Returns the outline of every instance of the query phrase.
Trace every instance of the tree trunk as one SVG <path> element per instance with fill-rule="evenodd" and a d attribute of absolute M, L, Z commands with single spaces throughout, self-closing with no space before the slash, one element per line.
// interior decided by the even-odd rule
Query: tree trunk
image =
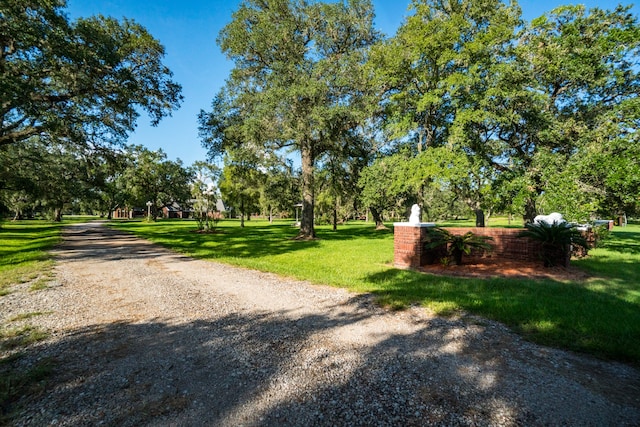
<path fill-rule="evenodd" d="M 241 198 L 240 209 L 240 213 L 241 227 L 242 229 L 245 225 L 244 221 L 244 198 Z"/>
<path fill-rule="evenodd" d="M 333 211 L 332 225 L 332 229 L 333 231 L 337 231 L 337 207 L 334 206 Z"/>
<path fill-rule="evenodd" d="M 485 227 L 485 217 L 484 213 L 482 209 L 475 209 L 476 223 L 476 227 Z"/>
<path fill-rule="evenodd" d="M 370 207 L 369 210 L 370 210 L 374 220 L 375 224 L 377 230 L 386 229 L 388 228 L 384 225 L 384 224 L 381 216 L 377 209 L 373 207 Z"/>
<path fill-rule="evenodd" d="M 310 141 L 307 140 L 303 142 L 301 149 L 301 160 L 302 172 L 301 176 L 302 182 L 302 192 L 303 198 L 302 203 L 301 224 L 298 239 L 312 239 L 316 237 L 315 233 L 314 224 L 314 158 Z"/>
<path fill-rule="evenodd" d="M 533 223 L 534 221 L 535 216 L 537 216 L 537 210 L 535 200 L 532 198 L 527 198 L 526 202 L 525 203 L 525 212 L 524 219 L 525 223 Z"/>
<path fill-rule="evenodd" d="M 57 222 L 61 222 L 62 220 L 62 208 L 57 207 L 55 208 L 54 209 L 54 215 L 53 221 Z"/>
<path fill-rule="evenodd" d="M 151 207 L 151 212 L 153 221 L 156 221 L 158 218 L 160 212 L 157 208 L 158 203 L 157 199 L 152 200 L 153 203 Z"/>

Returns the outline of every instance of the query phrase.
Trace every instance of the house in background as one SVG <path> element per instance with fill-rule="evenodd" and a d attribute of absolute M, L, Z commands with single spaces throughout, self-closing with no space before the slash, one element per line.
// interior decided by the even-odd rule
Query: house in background
<path fill-rule="evenodd" d="M 217 217 L 218 218 L 223 218 L 226 212 L 226 208 L 224 203 L 219 197 L 216 201 L 216 205 L 214 209 L 208 211 L 208 216 L 211 218 Z M 196 213 L 195 209 L 190 209 L 190 218 L 193 218 Z M 194 199 L 189 201 L 192 206 L 196 204 L 196 200 Z"/>
<path fill-rule="evenodd" d="M 176 202 L 172 202 L 172 203 L 165 205 L 161 208 L 162 217 L 166 219 L 176 219 L 174 218 L 184 219 L 193 217 L 193 209 L 187 207 L 183 207 L 183 206 Z"/>
<path fill-rule="evenodd" d="M 136 207 L 132 208 L 125 206 L 117 206 L 112 212 L 111 218 L 116 219 L 126 219 L 141 218 L 145 217 L 146 213 L 145 209 Z"/>
<path fill-rule="evenodd" d="M 184 219 L 193 218 L 194 210 L 186 204 L 183 205 L 177 202 L 173 202 L 165 205 L 160 209 L 159 216 L 166 219 Z M 139 207 L 131 208 L 127 206 L 117 206 L 111 213 L 111 217 L 114 219 L 125 219 L 144 218 L 147 214 L 147 209 Z M 227 210 L 222 200 L 218 199 L 216 202 L 215 212 L 222 214 Z"/>
<path fill-rule="evenodd" d="M 216 201 L 216 211 L 222 213 L 220 214 L 224 214 L 226 212 L 226 208 L 224 202 L 221 200 L 223 199 L 218 198 Z"/>

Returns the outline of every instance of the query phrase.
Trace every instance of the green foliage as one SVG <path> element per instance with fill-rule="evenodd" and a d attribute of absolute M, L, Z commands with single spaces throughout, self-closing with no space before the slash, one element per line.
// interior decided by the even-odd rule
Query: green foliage
<path fill-rule="evenodd" d="M 577 178 L 577 171 L 573 161 L 567 162 L 566 158 L 553 153 L 543 147 L 533 158 L 532 168 L 539 172 L 539 179 L 545 189 L 544 193 L 538 197 L 538 208 L 544 212 L 562 212 L 564 218 L 570 221 L 580 223 L 587 223 L 598 209 L 598 203 L 601 199 L 601 190 L 591 186 L 587 186 Z"/>
<path fill-rule="evenodd" d="M 498 0 L 442 2 L 424 0 L 410 3 L 413 12 L 399 29 L 395 37 L 379 45 L 373 50 L 371 60 L 381 84 L 388 88 L 386 108 L 388 127 L 394 137 L 402 138 L 408 135 L 417 142 L 418 152 L 425 148 L 445 145 L 449 140 L 452 122 L 461 109 L 475 110 L 474 104 L 486 89 L 481 86 L 489 75 L 492 62 L 496 61 L 507 43 L 511 41 L 519 12 L 516 7 L 509 7 Z"/>
<path fill-rule="evenodd" d="M 447 254 L 454 263 L 458 265 L 462 264 L 462 258 L 463 254 L 470 255 L 473 250 L 488 251 L 492 250 L 493 246 L 487 242 L 494 239 L 489 236 L 484 236 L 478 235 L 472 232 L 468 232 L 462 235 L 455 235 L 443 228 L 437 227 L 429 230 L 423 243 L 425 249 L 430 250 L 436 249 L 445 246 L 447 250 Z"/>
<path fill-rule="evenodd" d="M 152 151 L 142 146 L 133 146 L 128 148 L 129 161 L 122 178 L 126 183 L 129 204 L 133 206 L 145 206 L 148 200 L 152 203 L 152 218 L 157 219 L 161 208 L 174 202 L 185 203 L 190 199 L 190 189 L 189 184 L 192 180 L 194 174 L 189 169 L 184 167 L 181 160 L 172 161 L 167 159 L 165 154 L 162 150 Z"/>
<path fill-rule="evenodd" d="M 269 166 L 261 186 L 260 204 L 266 217 L 273 218 L 273 213 L 275 212 L 287 215 L 288 213 L 293 212 L 294 207 L 300 200 L 300 188 L 298 174 L 294 171 L 292 163 L 287 162 L 275 162 Z"/>
<path fill-rule="evenodd" d="M 147 112 L 154 126 L 181 103 L 180 86 L 172 80 L 172 72 L 162 63 L 164 48 L 142 26 L 130 20 L 98 16 L 71 21 L 65 13 L 66 1 L 5 0 L 0 5 L 0 92 L 2 122 L 0 126 L 0 201 L 13 211 L 16 218 L 44 209 L 52 219 L 60 220 L 62 211 L 71 205 L 81 203 L 86 210 L 109 211 L 124 199 L 116 180 L 109 180 L 121 171 L 107 171 L 105 165 L 112 165 L 113 147 L 122 144 L 133 130 L 141 112 Z"/>
<path fill-rule="evenodd" d="M 66 4 L 64 0 L 41 1 L 5 0 L 0 4 L 0 53 L 0 98 L 2 102 L 2 122 L 0 130 L 0 146 L 24 141 L 34 136 L 48 137 L 52 141 L 66 140 L 96 146 L 123 141 L 134 128 L 140 110 L 146 111 L 154 124 L 180 104 L 180 86 L 171 80 L 172 72 L 161 62 L 165 49 L 140 25 L 130 20 L 118 21 L 110 17 L 97 16 L 70 21 L 64 11 Z"/>
<path fill-rule="evenodd" d="M 41 138 L 33 138 L 20 144 L 11 144 L 0 148 L 0 163 L 7 168 L 0 169 L 0 184 L 4 184 L 4 188 L 0 185 L 0 198 L 13 212 L 14 218 L 18 219 L 37 210 L 45 210 L 52 219 L 59 221 L 64 207 L 72 201 L 89 197 L 92 179 L 91 167 L 101 161 L 101 156 L 97 153 L 78 147 L 49 142 Z"/>
<path fill-rule="evenodd" d="M 244 221 L 245 215 L 248 219 L 252 212 L 257 212 L 259 209 L 260 195 L 260 189 L 266 178 L 260 170 L 260 160 L 254 151 L 237 149 L 225 156 L 223 168 L 219 183 L 221 193 L 228 209 L 236 211 L 240 216 L 242 226 L 244 226 Z"/>
<path fill-rule="evenodd" d="M 203 162 L 196 162 L 192 167 L 192 172 L 194 176 L 194 180 L 191 184 L 191 196 L 193 200 L 193 214 L 198 224 L 198 230 L 205 231 L 210 231 L 214 229 L 220 218 L 220 213 L 216 210 L 217 202 L 217 190 L 214 183 L 218 176 L 219 172 L 217 166 Z"/>
<path fill-rule="evenodd" d="M 620 6 L 610 11 L 595 8 L 587 11 L 584 6 L 569 6 L 559 8 L 535 20 L 522 30 L 515 52 L 518 66 L 511 71 L 510 82 L 516 77 L 523 83 L 529 82 L 530 102 L 515 91 L 505 99 L 518 100 L 520 104 L 511 103 L 517 110 L 504 109 L 500 116 L 513 118 L 512 126 L 507 146 L 519 154 L 512 163 L 522 170 L 521 174 L 528 177 L 524 185 L 531 186 L 533 197 L 546 196 L 549 189 L 546 185 L 552 175 L 559 172 L 552 190 L 561 193 L 553 203 L 561 202 L 564 197 L 571 202 L 567 209 L 584 219 L 588 212 L 580 212 L 578 206 L 588 206 L 593 211 L 607 206 L 604 196 L 611 189 L 605 184 L 607 175 L 616 174 L 617 168 L 611 167 L 625 157 L 624 150 L 614 155 L 608 148 L 614 140 L 622 139 L 631 150 L 637 145 L 633 141 L 638 118 L 637 109 L 629 108 L 629 104 L 637 104 L 638 71 L 637 62 L 640 39 L 640 31 L 635 17 L 628 13 L 628 7 Z M 534 164 L 551 156 L 556 158 L 552 161 L 562 167 L 545 169 L 544 163 Z M 604 160 L 596 153 L 604 149 L 611 157 L 597 166 L 598 158 Z M 508 106 L 508 102 L 496 102 L 497 107 Z M 542 148 L 549 151 L 541 157 Z M 612 192 L 620 194 L 620 187 Z M 621 209 L 618 202 L 614 209 Z"/>
<path fill-rule="evenodd" d="M 575 226 L 565 222 L 554 222 L 550 224 L 546 222 L 542 221 L 534 224 L 525 224 L 526 230 L 519 233 L 519 237 L 527 237 L 537 241 L 559 247 L 574 244 L 582 246 L 586 246 L 586 242 Z"/>
<path fill-rule="evenodd" d="M 417 153 L 431 147 L 454 145 L 469 155 L 468 174 L 452 182 L 454 195 L 473 209 L 491 210 L 499 206 L 511 212 L 523 212 L 530 222 L 540 210 L 558 210 L 573 220 L 584 222 L 597 212 L 612 215 L 618 211 L 635 212 L 639 206 L 637 173 L 638 105 L 640 28 L 626 6 L 607 11 L 596 8 L 587 11 L 582 5 L 559 8 L 530 23 L 522 23 L 517 5 L 496 1 L 470 1 L 442 2 L 424 0 L 411 3 L 413 12 L 394 37 L 373 48 L 370 61 L 380 86 L 388 89 L 384 103 L 386 128 L 394 138 L 415 143 Z"/>
<path fill-rule="evenodd" d="M 385 210 L 402 206 L 405 199 L 409 196 L 405 175 L 406 166 L 409 159 L 405 154 L 397 154 L 395 155 L 379 158 L 369 166 L 363 169 L 358 182 L 360 189 L 360 199 L 364 206 L 372 210 L 374 216 L 379 215 L 375 220 L 378 227 L 382 225 L 382 219 L 380 216 Z"/>
<path fill-rule="evenodd" d="M 603 247 L 606 243 L 606 242 L 611 236 L 611 231 L 607 225 L 601 225 L 599 226 L 595 226 L 592 228 L 592 232 L 594 235 L 594 247 L 597 248 Z"/>
<path fill-rule="evenodd" d="M 415 155 L 405 151 L 377 159 L 369 166 L 363 169 L 358 183 L 361 189 L 360 198 L 365 207 L 373 208 L 380 213 L 386 210 L 398 209 L 404 211 L 406 206 L 414 202 L 416 194 L 420 193 L 423 199 L 422 204 L 424 212 L 428 218 L 435 219 L 448 213 L 457 212 L 461 210 L 456 204 L 457 195 L 454 190 L 454 183 L 458 182 L 469 175 L 469 163 L 466 154 L 449 147 L 430 147 Z"/>
<path fill-rule="evenodd" d="M 415 166 L 408 177 L 413 195 L 428 213 L 443 211 L 439 207 L 459 203 L 480 214 L 480 209 L 491 209 L 496 203 L 491 187 L 496 173 L 491 161 L 501 155 L 495 127 L 488 129 L 482 125 L 492 119 L 491 110 L 485 107 L 495 99 L 495 76 L 499 75 L 499 67 L 507 61 L 520 15 L 519 7 L 496 0 L 443 2 L 424 0 L 411 3 L 412 12 L 394 37 L 374 47 L 370 61 L 381 86 L 385 88 L 385 128 L 391 138 L 410 143 L 416 156 Z M 448 192 L 448 199 L 445 203 L 425 197 L 425 193 L 440 194 Z M 443 154 L 455 154 L 457 158 L 444 167 L 438 161 Z M 431 187 L 446 187 L 440 193 Z M 440 154 L 434 151 L 446 147 Z"/>
<path fill-rule="evenodd" d="M 235 64 L 226 86 L 214 100 L 212 112 L 200 114 L 200 130 L 204 145 L 208 147 L 211 154 L 218 155 L 231 146 L 249 144 L 271 152 L 284 148 L 295 150 L 301 156 L 301 181 L 303 205 L 300 238 L 314 238 L 314 181 L 316 164 L 323 155 L 331 155 L 346 145 L 356 144 L 359 140 L 350 137 L 370 116 L 371 108 L 376 106 L 375 91 L 363 67 L 368 47 L 379 37 L 373 26 L 373 9 L 369 0 L 355 0 L 329 3 L 273 0 L 263 1 L 249 0 L 242 3 L 233 15 L 233 19 L 220 33 L 218 43 L 223 51 Z"/>
<path fill-rule="evenodd" d="M 526 230 L 519 233 L 518 237 L 528 238 L 542 243 L 542 251 L 541 256 L 546 267 L 551 267 L 557 265 L 557 263 L 567 257 L 571 246 L 582 247 L 586 252 L 590 249 L 589 244 L 576 227 L 566 222 L 554 222 L 550 224 L 546 222 L 542 221 L 537 223 L 529 223 L 525 225 Z"/>

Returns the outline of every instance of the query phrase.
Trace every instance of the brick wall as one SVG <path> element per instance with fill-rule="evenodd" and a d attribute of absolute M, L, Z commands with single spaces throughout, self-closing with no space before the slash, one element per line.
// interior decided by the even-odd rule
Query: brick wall
<path fill-rule="evenodd" d="M 426 263 L 422 242 L 428 230 L 429 226 L 424 224 L 418 224 L 396 223 L 394 226 L 394 265 L 400 268 L 417 268 Z"/>
<path fill-rule="evenodd" d="M 494 247 L 493 251 L 484 254 L 472 252 L 471 257 L 481 256 L 497 260 L 501 259 L 540 262 L 541 243 L 525 238 L 520 238 L 516 235 L 525 229 L 519 228 L 467 228 L 458 227 L 446 229 L 454 235 L 462 235 L 470 231 L 478 235 L 489 236 L 494 239 L 488 242 Z M 422 246 L 422 242 L 429 227 L 402 223 L 395 223 L 394 228 L 394 265 L 399 268 L 417 268 L 426 263 L 427 255 Z M 569 253 L 565 265 L 568 265 Z"/>
<path fill-rule="evenodd" d="M 478 235 L 485 236 L 489 236 L 494 239 L 488 242 L 493 246 L 494 250 L 483 256 L 490 258 L 503 258 L 512 260 L 535 261 L 540 261 L 541 243 L 524 238 L 517 237 L 517 235 L 525 229 L 518 228 L 461 228 L 447 228 L 448 231 L 455 235 L 462 235 L 470 231 Z"/>

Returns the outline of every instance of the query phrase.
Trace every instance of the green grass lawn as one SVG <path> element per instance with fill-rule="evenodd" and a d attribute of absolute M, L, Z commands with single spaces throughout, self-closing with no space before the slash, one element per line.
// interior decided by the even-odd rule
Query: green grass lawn
<path fill-rule="evenodd" d="M 63 225 L 41 220 L 5 222 L 0 226 L 0 296 L 8 291 L 9 285 L 30 281 L 50 270 L 53 264 L 47 251 L 60 241 L 60 233 Z"/>
<path fill-rule="evenodd" d="M 386 306 L 401 308 L 417 302 L 444 315 L 468 312 L 503 322 L 527 338 L 539 343 L 634 363 L 640 362 L 640 226 L 636 225 L 616 229 L 604 248 L 593 250 L 591 256 L 573 263 L 595 276 L 584 282 L 567 283 L 549 280 L 447 278 L 393 268 L 393 235 L 391 231 L 375 231 L 370 223 L 352 223 L 333 232 L 328 226 L 317 227 L 318 241 L 292 241 L 297 232 L 290 222 L 277 222 L 271 225 L 264 221 L 249 221 L 243 230 L 237 221 L 227 220 L 220 223 L 217 234 L 196 234 L 195 223 L 190 221 L 160 221 L 156 223 L 125 222 L 114 225 L 162 244 L 177 251 L 198 257 L 271 272 L 296 278 L 373 294 Z M 473 225 L 472 221 L 457 221 L 447 225 Z"/>
<path fill-rule="evenodd" d="M 49 271 L 53 265 L 48 250 L 60 241 L 62 227 L 71 223 L 87 221 L 96 218 L 85 216 L 77 216 L 73 217 L 67 217 L 60 223 L 43 220 L 0 221 L 0 296 L 8 291 L 9 285 L 31 281 Z"/>
<path fill-rule="evenodd" d="M 30 282 L 30 290 L 34 291 L 44 288 L 52 277 L 53 262 L 48 252 L 60 239 L 62 227 L 70 222 L 86 220 L 86 218 L 77 218 L 57 223 L 42 220 L 8 221 L 0 223 L 0 304 L 3 296 L 12 292 L 11 285 Z M 42 360 L 34 366 L 25 368 L 19 364 L 22 349 L 35 342 L 47 338 L 48 332 L 27 324 L 19 327 L 14 326 L 14 321 L 25 320 L 43 313 L 23 313 L 0 324 L 0 425 L 8 422 L 11 411 L 15 409 L 12 405 L 20 396 L 37 391 L 42 391 L 47 377 L 52 370 L 51 360 Z"/>

